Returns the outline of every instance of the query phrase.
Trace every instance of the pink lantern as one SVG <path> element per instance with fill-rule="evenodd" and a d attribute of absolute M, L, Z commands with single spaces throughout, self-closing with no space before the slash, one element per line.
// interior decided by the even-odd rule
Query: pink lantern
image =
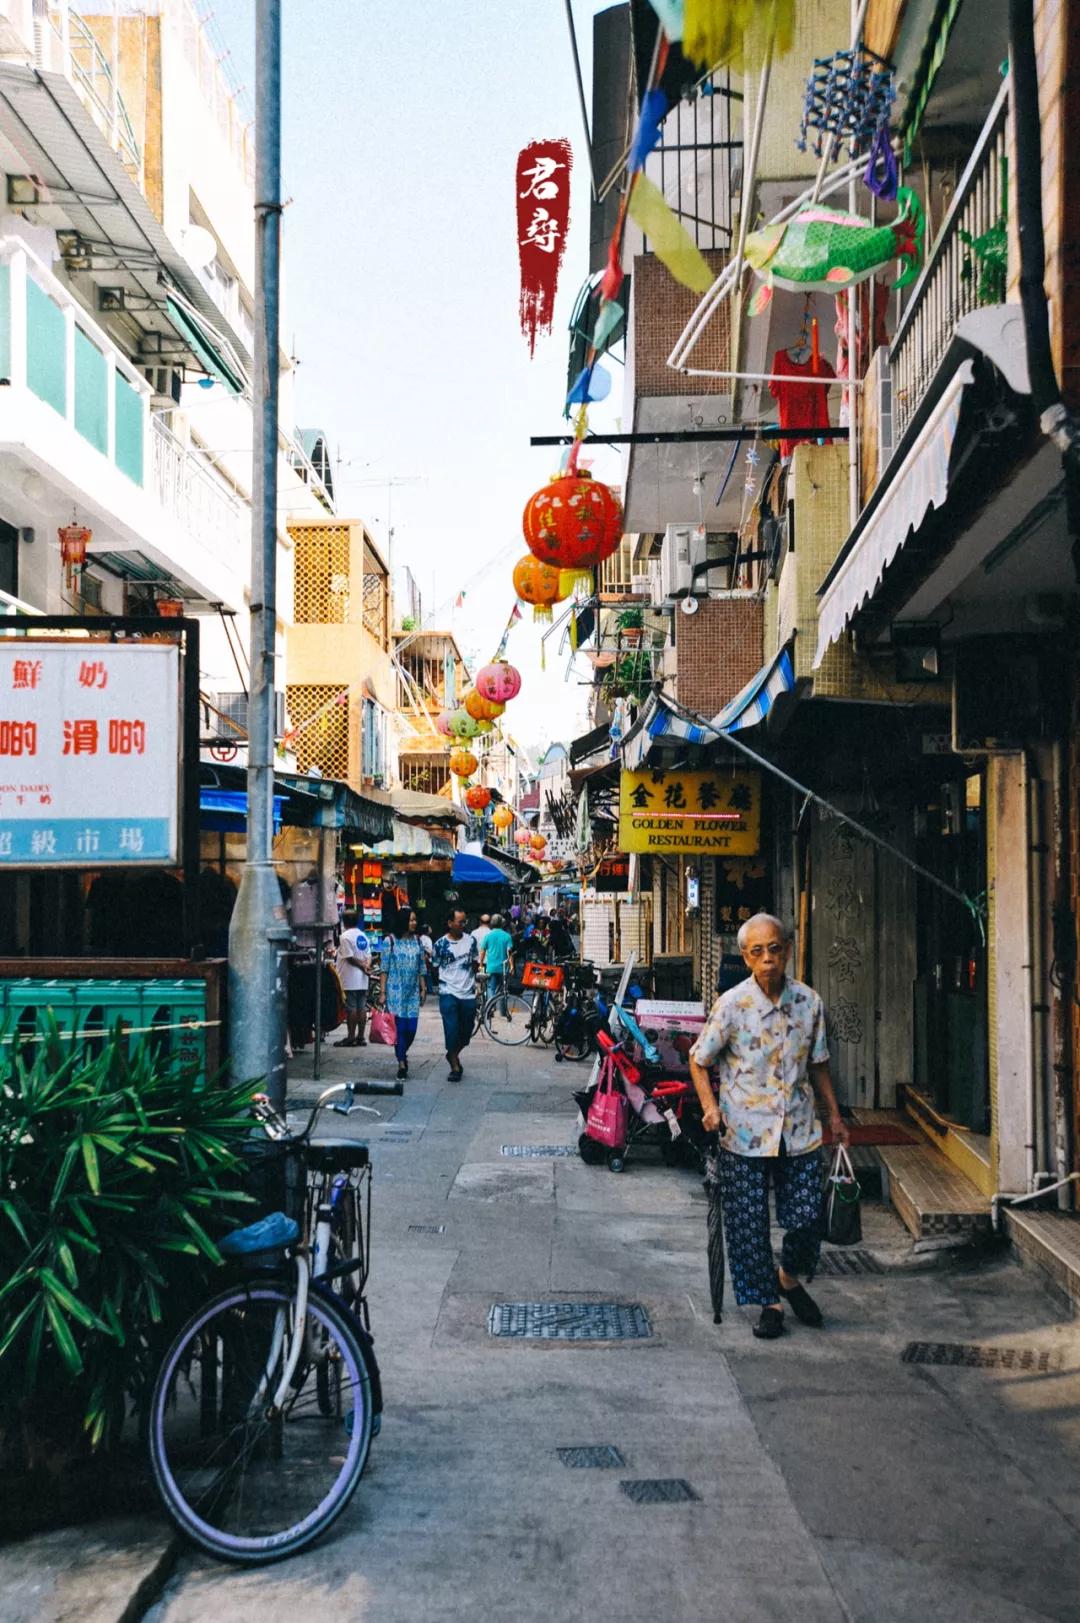
<path fill-rule="evenodd" d="M 442 712 L 436 717 L 434 725 L 437 731 L 444 736 L 449 737 L 453 736 L 451 725 L 451 712 L 447 710 Z"/>
<path fill-rule="evenodd" d="M 514 836 L 515 843 L 519 846 L 527 846 L 530 842 L 530 835 L 528 830 L 523 828 L 518 830 Z"/>
<path fill-rule="evenodd" d="M 479 670 L 475 680 L 475 689 L 486 699 L 503 705 L 518 695 L 521 688 L 522 680 L 519 672 L 505 660 L 497 660 Z"/>

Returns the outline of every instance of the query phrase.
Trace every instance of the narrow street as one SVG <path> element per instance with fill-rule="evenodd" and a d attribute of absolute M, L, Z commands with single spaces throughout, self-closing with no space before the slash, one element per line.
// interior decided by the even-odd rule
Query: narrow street
<path fill-rule="evenodd" d="M 907 1234 L 883 1206 L 866 1211 L 866 1250 L 883 1271 L 819 1279 L 826 1331 L 795 1329 L 776 1344 L 757 1343 L 729 1294 L 723 1326 L 712 1325 L 704 1263 L 705 1205 L 699 1180 L 642 1156 L 619 1177 L 570 1155 L 508 1155 L 509 1148 L 566 1148 L 577 1138 L 569 1092 L 580 1070 L 554 1064 L 551 1051 L 499 1049 L 482 1037 L 467 1051 L 464 1082 L 447 1083 L 437 1014 L 427 1006 L 404 1099 L 376 1100 L 384 1115 L 369 1135 L 376 1167 L 372 1309 L 387 1400 L 384 1428 L 352 1506 L 332 1533 L 306 1556 L 260 1572 L 237 1573 L 185 1553 L 150 1617 L 157 1623 L 276 1623 L 302 1615 L 369 1623 L 491 1617 L 525 1620 L 629 1619 L 908 1620 L 931 1609 L 957 1623 L 1073 1618 L 1080 1570 L 1080 1333 L 1033 1275 L 1004 1260 L 975 1268 L 912 1257 Z M 648 1340 L 573 1343 L 492 1338 L 486 1325 L 492 1304 L 505 1301 L 642 1303 L 653 1328 Z M 911 1341 L 1031 1348 L 1048 1370 L 937 1368 L 900 1362 Z M 393 1075 L 392 1053 L 372 1047 L 361 1058 L 329 1048 L 323 1078 Z M 622 1485 L 659 1479 L 688 1485 L 683 1503 L 635 1504 Z M 614 1448 L 621 1460 L 607 1468 L 569 1468 L 560 1448 Z M 55 1620 L 75 1610 L 5 1611 L 7 1623 Z M 312 1083 L 293 1084 L 296 1103 L 314 1096 Z"/>

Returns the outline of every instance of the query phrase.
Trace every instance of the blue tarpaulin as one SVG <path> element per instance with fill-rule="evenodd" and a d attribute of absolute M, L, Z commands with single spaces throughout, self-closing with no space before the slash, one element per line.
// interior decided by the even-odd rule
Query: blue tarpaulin
<path fill-rule="evenodd" d="M 452 871 L 452 880 L 461 883 L 475 883 L 505 885 L 514 885 L 520 883 L 506 870 L 489 858 L 465 852 L 457 852 L 454 857 Z"/>

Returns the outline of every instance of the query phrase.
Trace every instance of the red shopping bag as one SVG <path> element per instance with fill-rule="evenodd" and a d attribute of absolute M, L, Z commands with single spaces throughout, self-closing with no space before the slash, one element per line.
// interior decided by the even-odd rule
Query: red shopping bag
<path fill-rule="evenodd" d="M 609 1065 L 605 1065 L 605 1073 L 593 1096 L 586 1122 L 586 1132 L 589 1137 L 611 1149 L 623 1150 L 627 1144 L 629 1106 L 625 1094 L 614 1085 L 613 1073 Z"/>
<path fill-rule="evenodd" d="M 368 1040 L 372 1043 L 394 1046 L 396 1039 L 396 1023 L 394 1015 L 389 1011 L 382 1009 L 375 1009 L 371 1016 Z"/>

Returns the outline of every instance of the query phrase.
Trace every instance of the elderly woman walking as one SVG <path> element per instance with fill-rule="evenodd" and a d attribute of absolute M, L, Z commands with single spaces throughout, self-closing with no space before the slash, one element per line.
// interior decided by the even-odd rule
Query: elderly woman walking
<path fill-rule="evenodd" d="M 424 954 L 418 934 L 417 915 L 409 909 L 402 909 L 396 916 L 392 934 L 387 937 L 381 952 L 385 1005 L 394 1016 L 396 1029 L 395 1052 L 398 1062 L 397 1079 L 405 1079 L 408 1074 L 408 1053 L 416 1034 L 420 1009 Z"/>
<path fill-rule="evenodd" d="M 803 1324 L 821 1326 L 821 1310 L 798 1279 L 815 1274 L 821 1246 L 821 1124 L 815 1102 L 819 1100 L 836 1141 L 849 1141 L 831 1082 L 824 1007 L 819 994 L 785 974 L 792 941 L 784 925 L 772 915 L 757 914 L 741 926 L 737 941 L 750 977 L 717 998 L 700 1037 L 690 1051 L 690 1072 L 703 1110 L 705 1131 L 719 1133 L 717 1168 L 736 1303 L 762 1308 L 753 1335 L 773 1340 L 784 1332 L 784 1300 Z M 774 1262 L 770 1231 L 769 1184 L 775 1192 L 777 1222 L 784 1231 L 779 1271 Z M 715 1090 L 709 1068 L 715 1066 Z"/>

